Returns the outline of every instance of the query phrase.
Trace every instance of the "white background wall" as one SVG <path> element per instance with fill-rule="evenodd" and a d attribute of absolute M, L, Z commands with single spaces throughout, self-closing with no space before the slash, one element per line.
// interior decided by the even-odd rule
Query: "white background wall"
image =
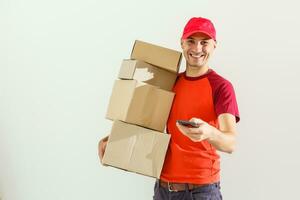
<path fill-rule="evenodd" d="M 104 118 L 114 79 L 115 79 L 122 59 L 129 57 L 134 40 L 138 39 L 175 49 L 180 50 L 179 41 L 184 24 L 191 16 L 202 16 L 210 18 L 215 24 L 219 43 L 210 66 L 234 84 L 241 114 L 241 121 L 238 126 L 239 134 L 239 142 L 237 151 L 231 155 L 222 154 L 222 190 L 224 199 L 236 200 L 299 199 L 298 181 L 300 177 L 299 144 L 299 105 L 300 97 L 299 80 L 300 16 L 297 1 L 288 0 L 282 1 L 218 1 L 210 0 L 184 1 L 158 0 L 144 1 L 54 0 L 50 1 L 30 0 L 0 0 L 0 199 L 5 200 L 93 200 L 112 199 L 151 200 L 153 193 L 153 179 L 107 167 L 100 166 L 97 154 L 97 141 L 109 132 L 112 123 Z"/>

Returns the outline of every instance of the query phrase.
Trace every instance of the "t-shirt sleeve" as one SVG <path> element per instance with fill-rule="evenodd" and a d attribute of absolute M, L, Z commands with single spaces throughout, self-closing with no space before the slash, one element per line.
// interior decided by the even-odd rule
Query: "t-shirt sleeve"
<path fill-rule="evenodd" d="M 236 98 L 236 97 L 233 86 L 232 85 L 229 81 L 227 81 L 223 83 L 216 92 L 215 99 L 215 111 L 217 115 L 218 116 L 223 113 L 229 113 L 235 116 L 236 118 L 236 122 L 238 122 L 240 121 L 240 117 L 237 103 Z"/>

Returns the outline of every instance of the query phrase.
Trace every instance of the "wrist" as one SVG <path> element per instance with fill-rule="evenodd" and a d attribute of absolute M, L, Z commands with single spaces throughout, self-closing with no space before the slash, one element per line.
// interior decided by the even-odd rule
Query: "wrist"
<path fill-rule="evenodd" d="M 219 132 L 218 129 L 214 128 L 216 127 L 211 126 L 210 136 L 208 137 L 208 141 L 211 142 L 215 141 L 217 139 L 218 133 Z"/>

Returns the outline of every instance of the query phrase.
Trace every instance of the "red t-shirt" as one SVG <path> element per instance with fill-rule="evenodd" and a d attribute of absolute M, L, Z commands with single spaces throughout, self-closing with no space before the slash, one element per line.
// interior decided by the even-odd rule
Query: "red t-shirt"
<path fill-rule="evenodd" d="M 176 120 L 189 120 L 193 117 L 200 118 L 218 129 L 218 125 L 217 116 L 223 113 L 229 113 L 236 116 L 236 121 L 239 122 L 239 113 L 234 90 L 230 82 L 219 75 L 210 68 L 207 73 L 198 77 L 187 77 L 184 72 L 179 75 L 173 89 L 176 95 L 175 96 L 167 124 L 167 130 L 170 135 L 171 133 L 171 138 L 164 165 L 160 178 L 165 181 L 183 183 L 187 183 L 202 184 L 218 182 L 220 179 L 220 159 L 214 147 L 205 140 L 200 142 L 194 142 L 180 132 L 176 126 Z"/>

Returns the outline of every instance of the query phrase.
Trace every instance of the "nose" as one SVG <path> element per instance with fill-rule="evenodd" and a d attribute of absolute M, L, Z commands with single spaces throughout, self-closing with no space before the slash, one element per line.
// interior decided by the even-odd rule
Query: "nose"
<path fill-rule="evenodd" d="M 202 46 L 201 41 L 197 41 L 195 44 L 195 50 L 198 50 L 196 51 L 202 50 Z"/>

